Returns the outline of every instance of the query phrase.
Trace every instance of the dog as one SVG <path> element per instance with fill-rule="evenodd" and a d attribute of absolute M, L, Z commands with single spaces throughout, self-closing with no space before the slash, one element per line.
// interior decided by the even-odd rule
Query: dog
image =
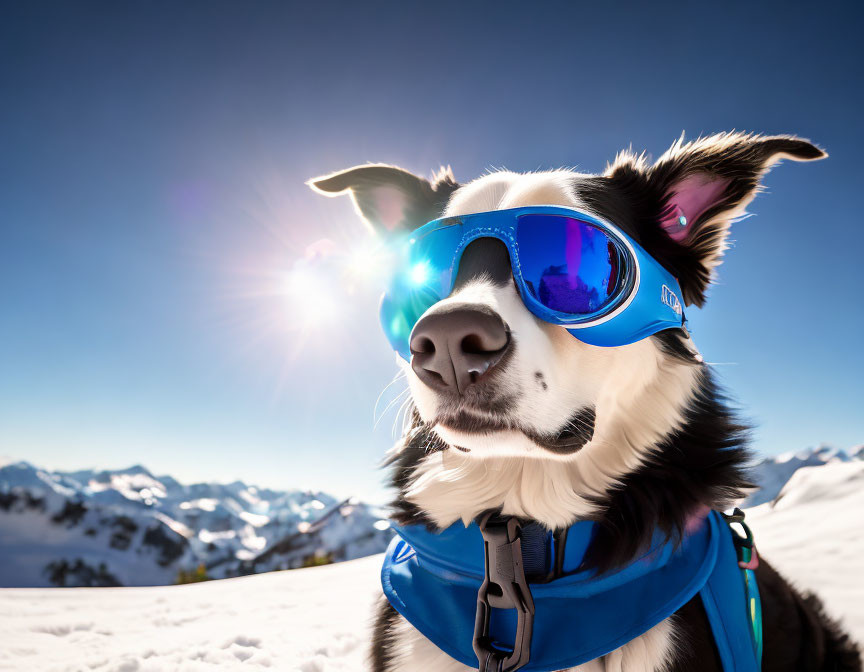
<path fill-rule="evenodd" d="M 494 511 L 557 530 L 587 519 L 597 527 L 582 566 L 605 572 L 624 566 L 646 550 L 656 529 L 678 539 L 701 512 L 726 510 L 747 492 L 748 428 L 738 420 L 683 324 L 613 348 L 588 344 L 562 326 L 540 319 L 527 306 L 515 283 L 511 256 L 500 239 L 480 236 L 463 250 L 451 291 L 427 309 L 412 329 L 411 364 L 402 362 L 413 402 L 405 432 L 387 459 L 394 488 L 393 519 L 400 525 L 421 524 L 438 531 Z M 533 206 L 561 206 L 594 216 L 622 230 L 679 282 L 683 306 L 701 306 L 727 245 L 730 228 L 760 190 L 760 179 L 779 160 L 813 161 L 828 154 L 799 137 L 723 133 L 685 143 L 683 136 L 654 163 L 630 150 L 620 152 L 602 175 L 586 174 L 567 169 L 521 174 L 498 170 L 461 185 L 447 167 L 428 180 L 394 166 L 366 164 L 309 181 L 314 190 L 327 196 L 350 195 L 362 220 L 379 236 L 396 237 L 435 219 Z M 816 596 L 800 594 L 763 560 L 756 571 L 763 612 L 763 670 L 861 670 L 858 648 L 824 612 Z M 572 669 L 582 672 L 721 671 L 721 666 L 701 602 L 694 597 L 673 615 L 606 655 Z M 425 638 L 383 598 L 376 609 L 369 661 L 374 672 L 469 670 Z"/>

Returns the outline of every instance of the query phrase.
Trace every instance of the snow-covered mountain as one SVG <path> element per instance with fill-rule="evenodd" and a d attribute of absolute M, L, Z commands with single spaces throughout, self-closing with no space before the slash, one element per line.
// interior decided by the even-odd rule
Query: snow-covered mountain
<path fill-rule="evenodd" d="M 169 476 L 155 476 L 141 465 L 113 471 L 50 472 L 24 462 L 12 462 L 0 468 L 0 586 L 102 586 L 175 584 L 181 571 L 191 572 L 203 565 L 209 577 L 220 578 L 356 558 L 383 551 L 391 535 L 382 512 L 363 503 L 350 500 L 341 501 L 322 492 L 282 491 L 255 488 L 239 481 L 225 485 L 210 483 L 184 485 Z"/>
<path fill-rule="evenodd" d="M 209 577 L 222 578 L 357 558 L 384 550 L 391 534 L 384 519 L 386 513 L 360 502 L 339 500 L 322 492 L 278 491 L 249 486 L 239 481 L 229 484 L 203 483 L 184 485 L 169 476 L 155 476 L 140 464 L 121 470 L 51 472 L 23 462 L 0 463 L 0 586 L 96 586 L 173 584 L 182 572 L 190 573 L 203 565 Z M 824 446 L 767 458 L 755 465 L 752 473 L 759 488 L 742 505 L 751 507 L 776 500 L 785 484 L 803 467 L 864 461 L 864 445 L 847 451 Z"/>
<path fill-rule="evenodd" d="M 374 600 L 380 595 L 380 556 L 334 565 L 191 585 L 114 590 L 0 589 L 0 630 L 10 645 L 0 649 L 0 669 L 75 671 L 83 670 L 157 672 L 176 669 L 202 671 L 243 669 L 290 670 L 300 672 L 342 672 L 366 669 L 365 659 Z M 817 591 L 830 615 L 841 619 L 854 639 L 864 643 L 864 583 L 861 572 L 861 558 L 864 553 L 864 460 L 801 469 L 793 476 L 775 505 L 767 504 L 746 511 L 760 554 L 800 588 Z"/>
<path fill-rule="evenodd" d="M 742 506 L 747 507 L 756 506 L 774 500 L 780 493 L 784 486 L 800 468 L 816 466 L 837 462 L 841 463 L 864 459 L 864 444 L 854 447 L 848 451 L 824 444 L 814 447 L 795 452 L 788 452 L 766 458 L 755 464 L 750 474 L 758 488 L 744 502 Z"/>

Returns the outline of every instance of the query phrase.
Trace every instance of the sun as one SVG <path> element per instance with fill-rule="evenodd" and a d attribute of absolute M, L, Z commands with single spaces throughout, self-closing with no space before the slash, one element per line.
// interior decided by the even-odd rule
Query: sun
<path fill-rule="evenodd" d="M 300 259 L 286 276 L 284 282 L 284 292 L 289 319 L 293 321 L 296 327 L 303 329 L 322 327 L 336 322 L 339 318 L 339 296 L 344 290 L 321 265 L 305 263 Z"/>

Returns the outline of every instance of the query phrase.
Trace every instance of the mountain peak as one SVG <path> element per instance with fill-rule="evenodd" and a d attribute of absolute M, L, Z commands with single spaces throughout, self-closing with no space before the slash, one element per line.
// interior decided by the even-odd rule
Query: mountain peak
<path fill-rule="evenodd" d="M 151 472 L 144 466 L 140 464 L 135 464 L 124 469 L 113 471 L 113 473 L 121 475 L 133 475 L 142 474 L 148 476 L 152 478 L 153 476 Z M 108 469 L 109 473 L 112 472 Z"/>
<path fill-rule="evenodd" d="M 209 576 L 215 578 L 302 566 L 309 563 L 350 559 L 384 551 L 392 533 L 380 525 L 382 516 L 379 510 L 357 501 L 348 512 L 342 500 L 320 492 L 260 490 L 239 480 L 229 484 L 207 483 L 183 485 L 169 476 L 155 477 L 140 463 L 119 470 L 84 470 L 63 473 L 39 469 L 26 462 L 12 462 L 0 468 L 0 493 L 4 494 L 0 511 L 0 537 L 14 541 L 11 547 L 27 554 L 25 559 L 13 552 L 0 554 L 0 586 L 77 585 L 132 585 L 173 583 L 180 572 L 204 565 Z M 46 573 L 46 568 L 77 567 L 82 563 L 87 566 L 61 576 L 55 571 Z M 260 555 L 275 545 L 279 550 L 260 559 Z M 21 515 L 27 515 L 27 526 L 22 526 Z M 306 526 L 306 533 L 300 534 L 299 526 Z"/>
<path fill-rule="evenodd" d="M 751 471 L 752 480 L 760 487 L 743 502 L 742 507 L 751 507 L 775 500 L 784 486 L 800 468 L 816 466 L 837 462 L 842 463 L 864 459 L 864 445 L 853 448 L 848 452 L 830 444 L 823 443 L 802 450 L 785 452 L 775 456 L 767 457 L 756 464 Z"/>

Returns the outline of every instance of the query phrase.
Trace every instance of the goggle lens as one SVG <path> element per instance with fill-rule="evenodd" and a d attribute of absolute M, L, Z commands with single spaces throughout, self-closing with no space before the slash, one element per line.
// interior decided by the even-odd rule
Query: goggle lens
<path fill-rule="evenodd" d="M 624 278 L 625 258 L 618 246 L 606 233 L 591 224 L 567 216 L 537 214 L 519 216 L 517 234 L 520 269 L 526 289 L 540 304 L 553 311 L 574 315 L 591 315 L 605 308 L 619 296 Z"/>
<path fill-rule="evenodd" d="M 380 312 L 380 319 L 386 335 L 394 349 L 407 356 L 407 344 L 412 329 L 420 317 L 426 310 L 449 294 L 453 253 L 462 235 L 462 227 L 456 222 L 405 240 L 399 252 L 399 269 L 382 301 Z"/>

